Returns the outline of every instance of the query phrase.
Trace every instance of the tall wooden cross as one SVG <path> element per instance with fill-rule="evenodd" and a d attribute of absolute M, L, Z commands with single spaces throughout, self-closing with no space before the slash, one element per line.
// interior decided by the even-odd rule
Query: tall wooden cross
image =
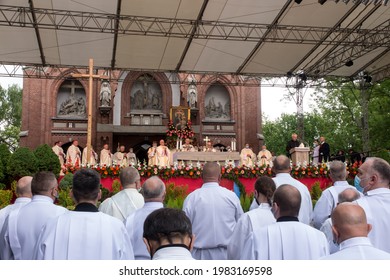
<path fill-rule="evenodd" d="M 93 96 L 92 98 L 93 92 L 93 80 L 94 78 L 101 79 L 107 79 L 110 77 L 98 75 L 93 75 L 93 59 L 89 59 L 89 73 L 87 74 L 73 74 L 72 77 L 77 78 L 89 78 L 88 100 L 88 117 L 87 138 L 87 162 L 89 165 L 91 156 L 92 128 L 92 112 Z"/>

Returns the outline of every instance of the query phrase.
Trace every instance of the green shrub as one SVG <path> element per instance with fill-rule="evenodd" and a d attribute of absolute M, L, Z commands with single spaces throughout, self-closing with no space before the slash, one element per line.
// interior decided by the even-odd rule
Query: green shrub
<path fill-rule="evenodd" d="M 12 180 L 17 180 L 24 176 L 33 176 L 38 170 L 37 165 L 37 161 L 34 153 L 25 147 L 20 147 L 9 157 L 7 168 L 7 172 Z"/>
<path fill-rule="evenodd" d="M 316 203 L 321 196 L 322 192 L 319 181 L 316 181 L 313 185 L 310 191 L 312 200 L 313 206 L 314 207 Z"/>
<path fill-rule="evenodd" d="M 73 200 L 70 195 L 71 187 L 67 186 L 68 187 L 61 188 L 59 191 L 59 193 L 58 204 L 70 210 L 72 210 L 75 208 L 75 204 Z"/>
<path fill-rule="evenodd" d="M 166 195 L 164 203 L 166 207 L 170 208 L 181 209 L 182 209 L 184 201 L 187 195 L 187 191 L 188 187 L 186 184 L 185 186 L 181 185 L 176 186 L 174 183 L 170 183 L 166 185 Z"/>
<path fill-rule="evenodd" d="M 113 181 L 112 186 L 112 195 L 114 195 L 119 192 L 121 191 L 121 184 L 119 180 L 117 179 Z"/>
<path fill-rule="evenodd" d="M 248 195 L 244 194 L 241 194 L 240 198 L 240 202 L 243 210 L 245 212 L 249 211 L 253 198 L 253 194 Z"/>
<path fill-rule="evenodd" d="M 52 172 L 58 177 L 60 173 L 61 167 L 58 157 L 53 151 L 51 147 L 46 144 L 44 144 L 39 146 L 35 149 L 34 154 L 37 160 L 37 163 L 38 171 L 50 171 Z"/>
<path fill-rule="evenodd" d="M 61 189 L 72 188 L 73 182 L 73 173 L 67 173 L 61 180 L 59 184 L 59 188 Z"/>
<path fill-rule="evenodd" d="M 0 209 L 1 209 L 5 207 L 10 204 L 11 200 L 13 196 L 13 194 L 12 190 L 0 190 Z"/>

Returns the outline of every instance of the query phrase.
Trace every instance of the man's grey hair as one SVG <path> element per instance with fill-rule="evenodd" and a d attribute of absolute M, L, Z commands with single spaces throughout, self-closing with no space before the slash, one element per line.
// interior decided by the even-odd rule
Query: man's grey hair
<path fill-rule="evenodd" d="M 336 160 L 335 160 L 331 162 L 330 163 L 329 167 L 330 173 L 330 177 L 334 182 L 337 181 L 345 181 L 346 179 L 347 174 L 346 171 L 346 167 L 344 163 L 340 161 Z"/>
<path fill-rule="evenodd" d="M 164 183 L 160 178 L 156 176 L 152 176 L 143 183 L 142 187 L 142 191 L 144 198 L 145 201 L 152 199 L 160 198 L 164 196 L 166 188 Z"/>

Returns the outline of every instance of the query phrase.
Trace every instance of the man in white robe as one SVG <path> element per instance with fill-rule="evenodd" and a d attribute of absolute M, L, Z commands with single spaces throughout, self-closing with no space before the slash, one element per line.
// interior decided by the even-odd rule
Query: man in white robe
<path fill-rule="evenodd" d="M 90 161 L 88 162 L 87 159 L 87 147 L 84 148 L 82 154 L 82 163 L 85 167 L 89 162 L 89 164 L 92 165 L 92 166 L 97 164 L 98 155 L 97 154 L 94 150 L 92 146 L 91 147 Z"/>
<path fill-rule="evenodd" d="M 390 253 L 390 242 L 387 240 L 390 232 L 390 209 L 390 192 L 389 188 L 390 178 L 390 164 L 381 158 L 371 157 L 373 158 L 367 158 L 365 162 L 359 167 L 358 174 L 355 178 L 357 181 L 357 185 L 360 185 L 363 189 L 364 196 L 356 201 L 365 211 L 367 217 L 368 223 L 372 225 L 372 229 L 368 236 L 374 246 L 375 247 Z"/>
<path fill-rule="evenodd" d="M 148 153 L 148 166 L 153 166 L 157 165 L 157 142 L 155 141 L 153 141 L 152 145 L 148 150 L 147 155 Z"/>
<path fill-rule="evenodd" d="M 315 228 L 320 229 L 323 223 L 330 215 L 333 209 L 337 206 L 338 202 L 338 195 L 343 191 L 348 188 L 355 189 L 354 186 L 349 185 L 346 179 L 347 176 L 346 167 L 344 163 L 340 161 L 331 161 L 329 168 L 329 175 L 334 185 L 328 188 L 323 191 L 313 210 L 313 223 L 312 223 Z"/>
<path fill-rule="evenodd" d="M 183 205 L 183 209 L 191 221 L 193 227 L 193 231 L 196 237 L 192 254 L 195 259 L 207 259 L 222 260 L 227 259 L 227 247 L 236 224 L 243 212 L 239 199 L 235 193 L 219 185 L 221 178 L 221 170 L 219 165 L 215 162 L 209 162 L 204 165 L 202 174 L 203 184 L 201 188 L 190 193 L 186 198 Z"/>
<path fill-rule="evenodd" d="M 290 185 L 281 185 L 275 190 L 272 210 L 277 222 L 261 228 L 254 233 L 254 259 L 263 260 L 316 260 L 329 254 L 328 244 L 325 235 L 317 229 L 298 221 L 298 212 L 300 211 L 301 197 L 299 190 Z"/>
<path fill-rule="evenodd" d="M 249 146 L 249 144 L 247 144 L 246 143 L 245 148 L 242 149 L 240 153 L 240 158 L 241 160 L 240 165 L 242 166 L 244 165 L 248 167 L 252 167 L 256 162 L 256 156 L 255 154 Z"/>
<path fill-rule="evenodd" d="M 245 213 L 241 216 L 236 225 L 233 232 L 232 237 L 228 246 L 228 259 L 249 260 L 254 258 L 253 235 L 262 227 L 276 222 L 276 221 L 271 211 L 272 201 L 272 197 L 276 187 L 274 182 L 269 176 L 261 176 L 256 180 L 254 194 L 255 199 L 257 206 L 255 209 Z"/>
<path fill-rule="evenodd" d="M 144 200 L 143 196 L 139 193 L 138 189 L 140 188 L 140 176 L 138 170 L 133 167 L 128 166 L 122 169 L 120 173 L 120 180 L 123 187 L 123 190 L 122 190 L 113 196 L 104 200 L 99 207 L 99 211 L 100 211 L 109 215 L 117 218 L 123 222 L 129 215 L 133 213 L 144 205 Z"/>
<path fill-rule="evenodd" d="M 32 194 L 31 190 L 31 186 L 32 176 L 25 176 L 18 180 L 16 188 L 16 194 L 17 198 L 14 203 L 7 206 L 0 210 L 0 260 L 5 259 L 10 259 L 11 255 L 10 257 L 6 252 L 10 252 L 9 244 L 5 238 L 6 232 L 5 232 L 8 227 L 3 225 L 6 223 L 8 224 L 8 217 L 11 212 L 15 210 L 18 211 L 22 207 L 31 201 Z M 3 255 L 4 252 L 4 257 Z"/>
<path fill-rule="evenodd" d="M 191 146 L 191 141 L 188 137 L 187 139 L 186 137 L 185 142 L 182 147 L 181 150 L 181 151 L 188 152 L 195 152 L 194 146 L 192 144 Z"/>
<path fill-rule="evenodd" d="M 51 218 L 58 216 L 67 212 L 68 210 L 63 207 L 55 205 L 54 202 L 59 193 L 57 180 L 55 176 L 52 172 L 42 171 L 35 174 L 31 182 L 31 188 L 33 196 L 31 201 L 21 208 L 13 211 L 9 214 L 7 227 L 5 231 L 7 240 L 11 251 L 7 253 L 10 259 L 21 260 L 29 260 L 33 259 L 34 248 L 43 225 Z"/>
<path fill-rule="evenodd" d="M 191 253 L 193 246 L 194 235 L 192 233 L 192 227 L 191 222 L 184 212 L 182 210 L 170 208 L 160 208 L 148 215 L 144 223 L 143 230 L 143 240 L 153 260 L 193 260 Z"/>
<path fill-rule="evenodd" d="M 129 148 L 129 152 L 127 154 L 128 163 L 131 167 L 132 166 L 137 164 L 137 159 L 136 155 L 133 151 L 133 148 Z"/>
<path fill-rule="evenodd" d="M 125 224 L 130 240 L 131 244 L 133 244 L 134 256 L 135 260 L 150 260 L 150 254 L 146 246 L 143 241 L 143 225 L 147 216 L 155 210 L 159 209 L 164 207 L 163 202 L 164 202 L 166 190 L 164 182 L 156 176 L 153 176 L 145 181 L 142 187 L 143 194 L 145 203 L 142 208 L 138 209 L 125 220 Z"/>
<path fill-rule="evenodd" d="M 70 147 L 69 145 L 69 147 L 66 154 L 66 163 L 71 165 L 72 166 L 79 166 L 81 163 L 81 152 L 78 146 L 78 141 L 76 140 L 75 139 Z"/>
<path fill-rule="evenodd" d="M 206 144 L 205 148 L 204 146 L 203 152 L 215 152 L 217 151 L 213 146 L 211 141 L 208 141 Z"/>
<path fill-rule="evenodd" d="M 75 210 L 64 214 L 48 221 L 41 231 L 34 254 L 34 259 L 41 260 L 123 260 L 134 259 L 132 247 L 128 240 L 126 229 L 121 221 L 98 211 L 96 205 L 101 196 L 100 183 L 100 175 L 94 170 L 85 168 L 79 170 L 74 174 L 71 194 L 76 204 Z"/>
<path fill-rule="evenodd" d="M 338 245 L 334 243 L 334 239 L 332 229 L 332 222 L 330 216 L 329 218 L 325 220 L 320 229 L 325 235 L 328 241 L 330 254 L 331 254 L 340 250 L 339 249 Z M 354 188 L 346 188 L 345 190 L 339 193 L 338 198 L 338 204 L 345 202 L 352 202 L 360 198 L 361 197 L 360 192 L 359 192 Z"/>
<path fill-rule="evenodd" d="M 271 165 L 272 155 L 270 151 L 268 149 L 267 151 L 266 145 L 263 145 L 261 150 L 259 152 L 257 157 L 259 165 L 262 166 L 266 166 Z"/>
<path fill-rule="evenodd" d="M 124 166 L 128 166 L 127 153 L 125 151 L 125 146 L 121 145 L 119 149 L 113 156 L 113 161 L 115 164 L 123 167 Z"/>
<path fill-rule="evenodd" d="M 160 167 L 169 167 L 170 165 L 170 151 L 168 147 L 166 145 L 165 147 L 165 142 L 162 138 L 159 143 L 161 144 L 156 148 L 157 164 Z"/>
<path fill-rule="evenodd" d="M 293 178 L 290 174 L 291 170 L 290 160 L 287 156 L 281 155 L 276 157 L 273 163 L 273 169 L 276 175 L 273 179 L 277 187 L 283 184 L 288 184 L 293 186 L 297 188 L 301 195 L 301 205 L 298 218 L 300 222 L 310 225 L 313 209 L 312 201 L 310 193 L 305 185 Z"/>
<path fill-rule="evenodd" d="M 334 254 L 321 258 L 324 260 L 390 260 L 390 254 L 382 250 L 375 248 L 371 243 L 368 237 L 367 237 L 372 227 L 371 225 L 367 223 L 367 219 L 363 208 L 354 203 L 346 202 L 338 205 L 332 213 L 332 219 L 334 240 L 339 244 L 340 250 Z"/>
<path fill-rule="evenodd" d="M 100 166 L 111 166 L 112 164 L 112 155 L 110 149 L 109 151 L 109 146 L 107 143 L 103 145 L 103 148 L 100 153 Z"/>
<path fill-rule="evenodd" d="M 64 159 L 65 159 L 65 155 L 62 147 L 60 146 L 62 146 L 62 142 L 61 141 L 57 141 L 56 143 L 55 141 L 55 144 L 52 148 L 53 152 L 58 156 L 60 164 L 62 165 L 60 166 L 63 166 L 65 162 Z"/>

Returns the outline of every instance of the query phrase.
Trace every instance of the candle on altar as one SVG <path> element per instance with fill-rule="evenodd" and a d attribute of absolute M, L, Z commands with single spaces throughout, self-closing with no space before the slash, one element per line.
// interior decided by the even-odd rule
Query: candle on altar
<path fill-rule="evenodd" d="M 179 150 L 179 139 L 177 139 L 176 144 L 176 150 Z"/>
<path fill-rule="evenodd" d="M 184 140 L 180 139 L 180 150 L 184 149 L 183 148 L 183 141 Z"/>

